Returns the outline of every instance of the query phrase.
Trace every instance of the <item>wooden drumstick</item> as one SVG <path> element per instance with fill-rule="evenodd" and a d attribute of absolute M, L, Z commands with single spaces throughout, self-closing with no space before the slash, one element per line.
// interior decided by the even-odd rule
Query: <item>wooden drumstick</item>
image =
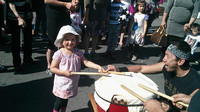
<path fill-rule="evenodd" d="M 95 101 L 94 97 L 92 93 L 90 93 L 88 94 L 93 108 L 94 112 L 98 112 L 97 105 Z"/>
<path fill-rule="evenodd" d="M 138 84 L 138 86 L 144 89 L 156 94 L 165 98 L 172 101 L 174 98 L 162 93 L 152 89 L 144 85 L 140 84 Z M 179 104 L 183 106 L 188 107 L 188 104 L 186 104 L 182 102 L 176 102 Z"/>
<path fill-rule="evenodd" d="M 126 75 L 126 73 L 122 72 L 109 71 L 104 73 L 115 74 L 122 75 Z"/>
<path fill-rule="evenodd" d="M 139 95 L 128 88 L 126 86 L 122 85 L 120 86 L 131 94 L 136 97 L 143 102 L 146 102 L 147 100 Z"/>
<path fill-rule="evenodd" d="M 104 76 L 108 76 L 108 73 L 103 73 L 89 72 L 71 72 L 72 75 L 97 75 Z"/>

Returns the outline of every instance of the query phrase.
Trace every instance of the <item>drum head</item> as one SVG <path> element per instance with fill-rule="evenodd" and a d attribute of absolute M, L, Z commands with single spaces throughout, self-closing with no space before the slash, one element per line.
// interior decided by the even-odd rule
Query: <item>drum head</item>
<path fill-rule="evenodd" d="M 97 95 L 94 96 L 98 96 L 102 99 L 111 102 L 115 101 L 117 98 L 117 101 L 125 101 L 119 103 L 124 103 L 127 105 L 133 105 L 142 104 L 142 102 L 137 98 L 131 94 L 127 91 L 120 87 L 121 84 L 127 87 L 139 95 L 148 100 L 156 96 L 152 93 L 139 87 L 138 84 L 140 83 L 152 89 L 157 90 L 158 90 L 158 86 L 150 79 L 144 75 L 140 73 L 132 73 L 131 72 L 132 76 L 125 76 L 113 74 L 110 74 L 108 78 L 108 76 L 104 76 L 95 81 L 95 90 Z M 99 98 L 95 98 L 96 102 L 98 103 Z"/>

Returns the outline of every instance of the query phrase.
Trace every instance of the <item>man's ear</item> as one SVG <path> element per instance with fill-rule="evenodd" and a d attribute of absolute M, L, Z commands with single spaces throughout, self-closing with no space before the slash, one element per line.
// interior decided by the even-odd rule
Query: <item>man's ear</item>
<path fill-rule="evenodd" d="M 185 59 L 182 59 L 178 60 L 178 65 L 181 66 L 185 63 Z"/>

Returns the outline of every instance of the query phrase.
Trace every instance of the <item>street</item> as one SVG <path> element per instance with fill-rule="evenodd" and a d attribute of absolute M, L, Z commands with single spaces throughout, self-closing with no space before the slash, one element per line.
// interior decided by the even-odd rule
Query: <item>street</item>
<path fill-rule="evenodd" d="M 12 57 L 10 44 L 2 45 L 0 47 L 0 64 L 6 66 L 8 70 L 4 73 L 0 73 L 0 112 L 52 112 L 55 99 L 54 95 L 52 94 L 53 82 L 53 77 L 48 75 L 45 71 L 47 66 L 46 61 L 46 47 L 47 41 L 39 39 L 35 39 L 33 42 L 33 56 L 34 60 L 38 62 L 38 64 L 33 66 L 25 66 L 25 74 L 15 75 L 13 74 L 14 68 L 12 64 Z M 103 54 L 106 50 L 106 43 L 104 40 L 102 45 L 98 45 L 97 52 L 100 56 L 100 60 L 94 62 L 101 65 L 105 70 L 108 64 L 116 65 L 117 67 L 121 67 L 128 66 L 136 64 L 152 64 L 156 63 L 159 59 L 159 55 L 160 53 L 161 47 L 157 46 L 153 46 L 151 41 L 149 37 L 146 37 L 145 44 L 144 46 L 140 48 L 140 52 L 138 58 L 138 60 L 133 62 L 129 61 L 126 57 L 126 48 L 116 48 L 116 52 L 117 60 L 112 60 L 108 57 L 103 57 Z M 92 108 L 90 103 L 88 94 L 95 92 L 94 83 L 100 76 L 89 76 L 85 75 L 80 77 L 79 87 L 78 94 L 75 98 L 70 99 L 68 105 L 66 112 L 92 112 Z M 164 93 L 164 88 L 163 90 L 164 82 L 163 77 L 161 73 L 159 74 L 146 75 L 156 83 L 159 87 L 160 92 Z M 154 21 L 150 30 L 154 31 L 158 28 L 161 22 L 162 16 Z M 82 66 L 82 72 L 96 72 L 98 71 Z M 192 65 L 200 74 L 199 65 Z M 82 52 L 85 49 L 80 48 Z"/>

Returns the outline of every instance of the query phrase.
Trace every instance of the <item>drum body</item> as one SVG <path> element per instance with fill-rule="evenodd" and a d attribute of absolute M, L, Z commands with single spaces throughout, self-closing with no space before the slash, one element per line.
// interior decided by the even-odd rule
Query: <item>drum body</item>
<path fill-rule="evenodd" d="M 130 76 L 126 76 L 114 74 L 110 74 L 108 78 L 108 76 L 104 76 L 95 81 L 95 88 L 94 97 L 96 102 L 98 106 L 98 111 L 101 112 L 138 112 L 145 111 L 143 104 L 144 103 L 127 91 L 120 87 L 122 86 L 119 85 L 123 85 L 127 87 L 139 95 L 148 100 L 154 98 L 155 96 L 154 94 L 143 89 L 138 86 L 139 82 L 140 83 L 152 89 L 157 90 L 158 90 L 158 86 L 150 79 L 144 75 L 140 73 L 135 73 L 131 72 L 133 73 L 128 73 L 132 75 Z"/>

